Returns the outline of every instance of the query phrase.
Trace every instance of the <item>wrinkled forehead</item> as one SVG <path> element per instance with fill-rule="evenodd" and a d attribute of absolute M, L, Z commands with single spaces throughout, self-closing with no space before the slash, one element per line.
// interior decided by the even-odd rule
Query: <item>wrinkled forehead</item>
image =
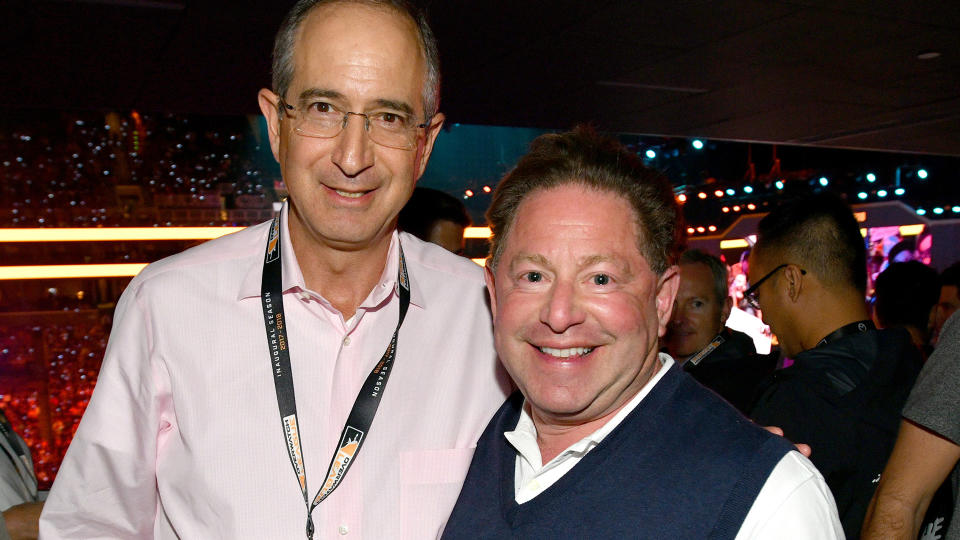
<path fill-rule="evenodd" d="M 602 259 L 630 261 L 631 265 L 649 269 L 649 264 L 639 246 L 641 234 L 632 208 L 627 200 L 613 192 L 600 190 L 574 183 L 568 183 L 532 191 L 525 195 L 517 207 L 503 245 L 503 253 L 527 253 L 532 247 L 541 248 L 555 254 L 563 253 L 565 260 L 575 260 L 584 264 Z"/>
<path fill-rule="evenodd" d="M 708 265 L 700 262 L 690 262 L 679 264 L 680 278 L 680 287 L 681 291 L 685 291 L 689 294 L 714 297 L 715 279 L 712 271 Z"/>
<path fill-rule="evenodd" d="M 415 23 L 408 16 L 391 8 L 348 2 L 337 2 L 317 7 L 309 13 L 299 27 L 293 55 L 294 71 L 294 84 L 302 88 L 320 84 L 359 85 L 402 92 L 412 92 L 418 96 L 422 92 L 425 79 L 426 63 Z"/>

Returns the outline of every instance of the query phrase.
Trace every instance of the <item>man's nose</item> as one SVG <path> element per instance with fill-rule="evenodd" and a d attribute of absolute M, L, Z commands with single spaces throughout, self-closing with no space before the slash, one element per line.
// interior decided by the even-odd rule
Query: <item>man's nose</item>
<path fill-rule="evenodd" d="M 572 284 L 559 281 L 552 286 L 547 300 L 541 313 L 541 322 L 549 326 L 554 333 L 562 333 L 571 327 L 584 322 L 585 314 L 581 304 L 581 298 Z"/>
<path fill-rule="evenodd" d="M 686 309 L 678 302 L 675 301 L 671 318 L 668 324 L 672 327 L 678 327 L 686 322 Z"/>
<path fill-rule="evenodd" d="M 347 113 L 345 126 L 336 139 L 336 147 L 331 158 L 346 176 L 354 177 L 373 165 L 374 161 L 374 143 L 369 137 L 365 127 L 367 119 L 362 115 L 354 113 Z"/>

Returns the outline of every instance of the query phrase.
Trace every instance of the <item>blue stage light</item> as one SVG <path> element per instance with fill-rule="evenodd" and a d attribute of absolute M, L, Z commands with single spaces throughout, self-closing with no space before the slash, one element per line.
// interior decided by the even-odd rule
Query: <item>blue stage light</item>
<path fill-rule="evenodd" d="M 877 191 L 877 196 L 883 198 L 887 196 L 888 192 L 885 190 L 882 189 Z"/>
<path fill-rule="evenodd" d="M 926 169 L 919 169 L 917 172 L 917 177 L 921 179 L 925 179 L 928 177 L 928 173 Z"/>
<path fill-rule="evenodd" d="M 776 189 L 781 190 L 784 188 L 784 182 L 781 180 L 779 180 L 775 182 L 775 185 Z"/>
<path fill-rule="evenodd" d="M 866 175 L 866 180 L 871 183 L 875 182 L 876 180 L 876 176 L 875 174 L 871 172 Z"/>
<path fill-rule="evenodd" d="M 921 208 L 917 208 L 916 211 L 917 215 L 923 216 L 927 213 L 925 209 Z"/>
<path fill-rule="evenodd" d="M 894 190 L 895 195 L 900 196 L 904 195 L 905 191 L 905 189 L 903 188 L 898 188 Z"/>
<path fill-rule="evenodd" d="M 704 144 L 702 140 L 698 139 L 694 139 L 691 143 L 691 144 L 694 149 L 701 150 L 704 146 Z"/>
<path fill-rule="evenodd" d="M 867 199 L 868 195 L 866 192 L 862 192 L 862 191 L 858 193 L 857 196 L 859 199 L 863 200 Z"/>
<path fill-rule="evenodd" d="M 824 187 L 828 186 L 829 182 L 829 180 L 825 177 L 820 177 L 819 180 L 819 184 Z"/>
<path fill-rule="evenodd" d="M 744 193 L 749 194 L 753 192 L 753 190 L 752 186 L 747 185 L 749 186 L 744 186 L 743 189 Z"/>
<path fill-rule="evenodd" d="M 657 154 L 655 150 L 651 149 L 648 149 L 645 153 L 645 154 L 648 159 L 652 159 L 656 158 Z"/>

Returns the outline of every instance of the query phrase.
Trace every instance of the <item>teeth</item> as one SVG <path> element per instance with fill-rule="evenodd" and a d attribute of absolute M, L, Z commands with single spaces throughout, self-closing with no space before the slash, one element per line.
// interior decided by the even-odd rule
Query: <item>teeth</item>
<path fill-rule="evenodd" d="M 337 194 L 344 197 L 351 198 L 358 198 L 364 195 L 366 193 L 364 192 L 348 192 L 339 190 L 335 190 Z"/>
<path fill-rule="evenodd" d="M 544 353 L 555 357 L 566 358 L 573 356 L 581 356 L 590 353 L 593 349 L 593 347 L 580 347 L 561 349 L 557 349 L 546 347 L 539 347 L 539 350 Z"/>

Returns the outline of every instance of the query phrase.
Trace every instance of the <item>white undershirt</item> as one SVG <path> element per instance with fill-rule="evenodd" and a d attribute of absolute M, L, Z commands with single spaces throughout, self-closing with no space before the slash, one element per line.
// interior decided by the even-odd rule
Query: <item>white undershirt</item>
<path fill-rule="evenodd" d="M 795 450 L 786 454 L 774 468 L 750 509 L 736 538 L 740 540 L 768 538 L 824 539 L 844 538 L 834 500 L 822 477 L 810 461 Z M 597 430 L 569 447 L 543 466 L 534 423 L 524 407 L 515 430 L 503 434 L 517 452 L 515 471 L 515 500 L 519 505 L 529 501 L 550 487 L 574 467 L 591 450 L 595 447 L 633 411 L 675 362 L 668 354 L 660 353 L 661 368 L 633 398 L 609 421 Z"/>

